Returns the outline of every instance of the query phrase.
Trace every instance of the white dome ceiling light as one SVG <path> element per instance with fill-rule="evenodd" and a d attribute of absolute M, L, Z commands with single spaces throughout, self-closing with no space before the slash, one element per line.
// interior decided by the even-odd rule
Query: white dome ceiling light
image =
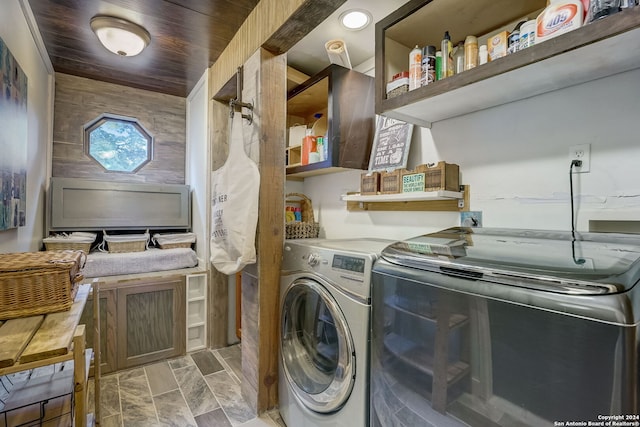
<path fill-rule="evenodd" d="M 110 16 L 96 16 L 91 19 L 90 24 L 92 29 L 104 47 L 116 54 L 122 56 L 135 56 L 142 52 L 146 46 L 150 43 L 151 38 L 147 30 L 140 26 L 124 19 Z"/>

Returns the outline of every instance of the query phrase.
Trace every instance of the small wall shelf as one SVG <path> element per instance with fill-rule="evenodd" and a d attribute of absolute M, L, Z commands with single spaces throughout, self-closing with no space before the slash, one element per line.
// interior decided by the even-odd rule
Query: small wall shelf
<path fill-rule="evenodd" d="M 420 192 L 389 194 L 371 195 L 349 194 L 342 196 L 342 200 L 347 202 L 347 209 L 350 211 L 469 211 L 469 185 L 463 185 L 460 192 L 448 191 L 444 190 L 428 192 Z"/>
<path fill-rule="evenodd" d="M 186 279 L 187 295 L 186 301 L 187 305 L 186 310 L 186 351 L 192 351 L 199 349 L 206 348 L 206 331 L 207 303 L 206 299 L 207 291 L 207 273 L 187 275 Z"/>

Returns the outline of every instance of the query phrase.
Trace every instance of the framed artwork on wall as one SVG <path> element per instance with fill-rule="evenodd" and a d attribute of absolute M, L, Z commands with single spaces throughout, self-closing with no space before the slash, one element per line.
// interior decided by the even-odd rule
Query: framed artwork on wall
<path fill-rule="evenodd" d="M 0 231 L 24 226 L 26 219 L 26 186 L 27 164 L 27 122 L 28 118 L 27 103 L 27 77 L 9 50 L 1 37 L 0 39 Z"/>

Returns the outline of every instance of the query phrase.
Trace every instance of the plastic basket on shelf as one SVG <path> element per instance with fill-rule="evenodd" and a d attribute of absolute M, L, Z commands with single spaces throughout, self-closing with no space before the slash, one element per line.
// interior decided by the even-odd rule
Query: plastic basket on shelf
<path fill-rule="evenodd" d="M 319 234 L 319 224 L 315 222 L 312 204 L 312 202 L 306 195 L 299 193 L 288 193 L 286 196 L 286 204 L 299 204 L 301 209 L 301 221 L 296 222 L 294 221 L 287 222 L 285 225 L 285 239 L 316 238 Z M 295 197 L 298 199 L 290 199 L 290 197 Z"/>

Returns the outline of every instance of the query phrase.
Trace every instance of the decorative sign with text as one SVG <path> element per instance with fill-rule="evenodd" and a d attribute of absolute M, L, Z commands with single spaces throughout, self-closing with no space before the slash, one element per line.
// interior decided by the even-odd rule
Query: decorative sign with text
<path fill-rule="evenodd" d="M 425 173 L 417 173 L 415 174 L 408 174 L 402 176 L 402 193 L 415 192 L 423 192 L 425 188 Z"/>
<path fill-rule="evenodd" d="M 376 116 L 376 126 L 371 156 L 369 166 L 369 172 L 378 171 L 389 171 L 401 168 L 406 168 L 411 139 L 413 130 L 413 125 L 399 120 L 383 116 Z"/>

